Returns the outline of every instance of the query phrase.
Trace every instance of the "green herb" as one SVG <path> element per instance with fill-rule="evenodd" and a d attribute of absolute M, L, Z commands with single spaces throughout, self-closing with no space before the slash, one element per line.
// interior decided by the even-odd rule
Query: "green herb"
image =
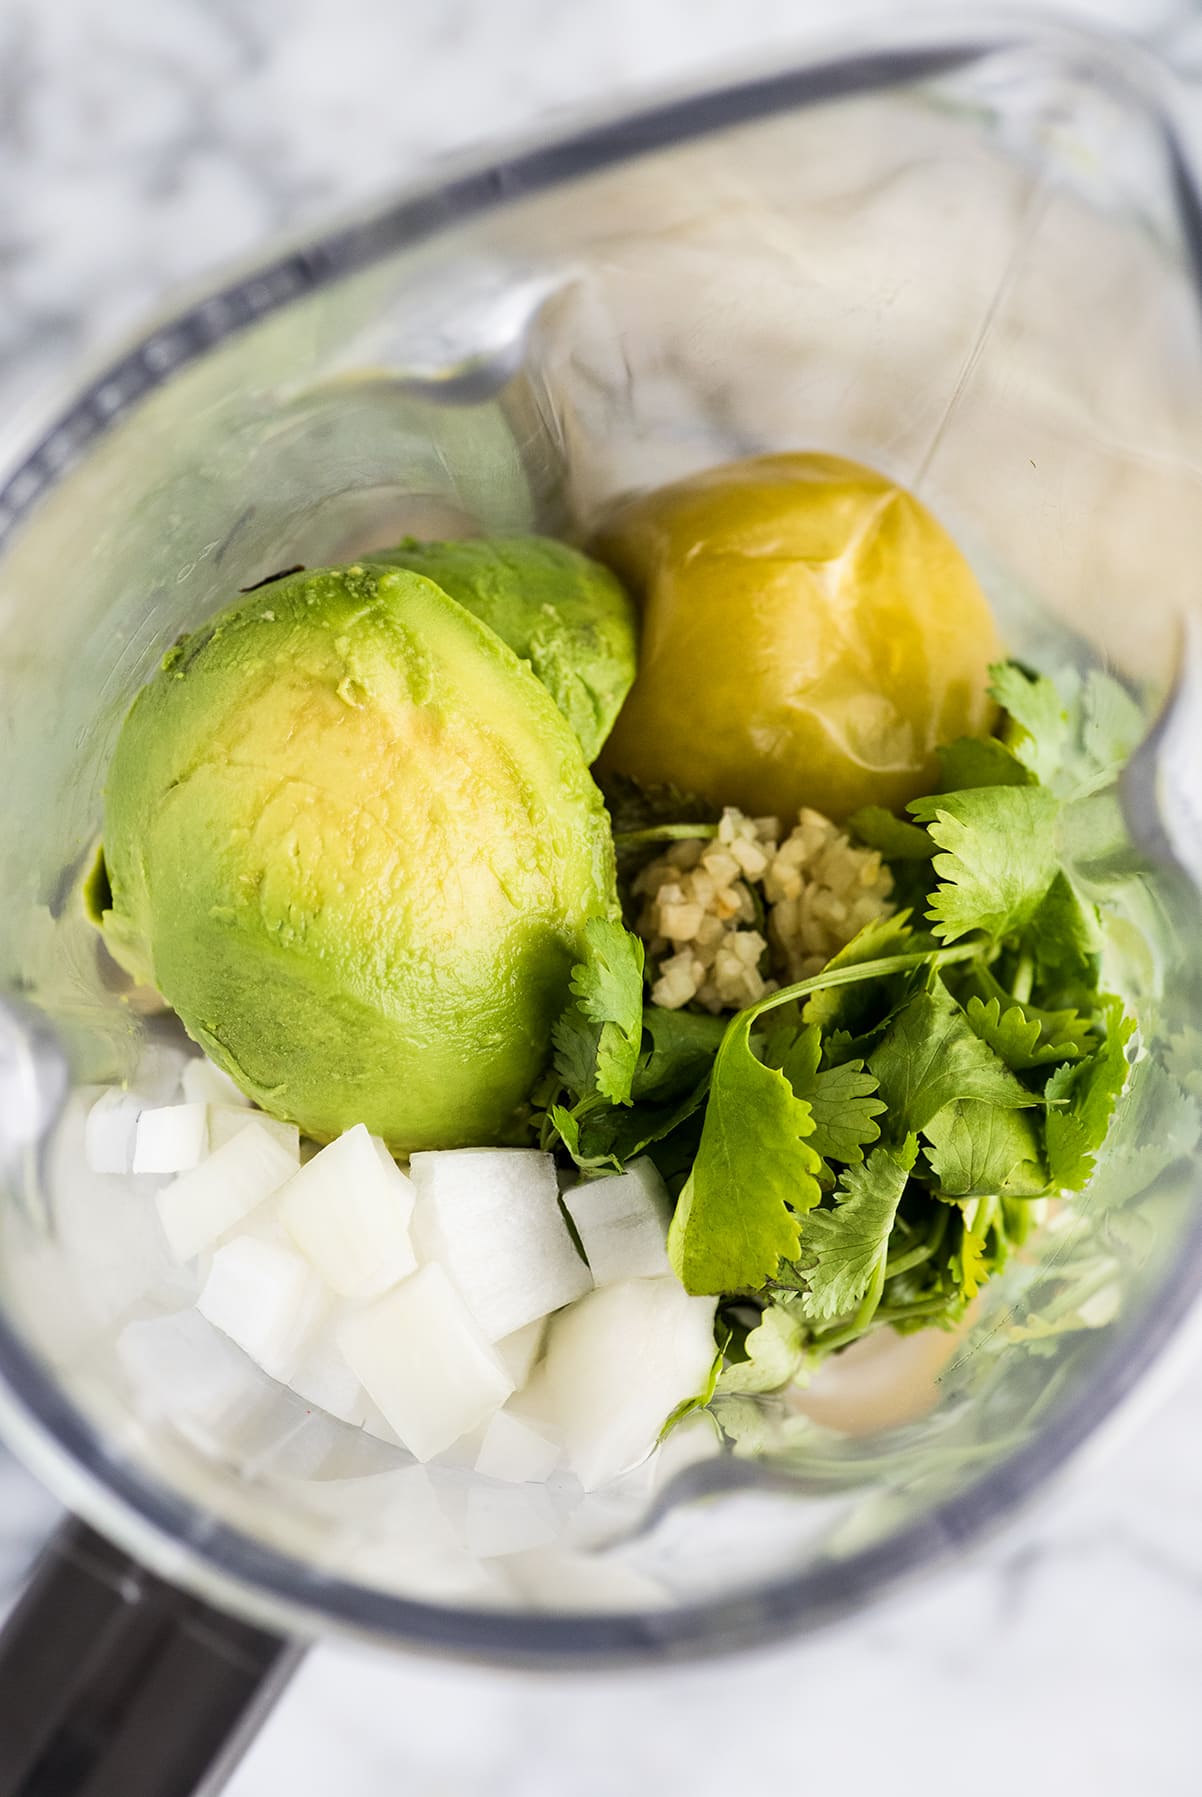
<path fill-rule="evenodd" d="M 1040 1101 L 973 1030 L 963 1010 L 940 983 L 919 993 L 898 1014 L 868 1062 L 889 1111 L 890 1125 L 898 1132 L 921 1131 L 944 1106 L 961 1099 L 976 1099 L 1006 1109 L 1035 1105 Z"/>
<path fill-rule="evenodd" d="M 866 846 L 877 849 L 889 861 L 906 860 L 929 861 L 933 853 L 933 845 L 926 831 L 917 825 L 907 822 L 881 806 L 868 806 L 857 810 L 848 820 L 848 829 Z"/>
<path fill-rule="evenodd" d="M 1108 1033 L 1100 1048 L 1086 1058 L 1058 1069 L 1047 1082 L 1047 1151 L 1052 1181 L 1058 1187 L 1080 1190 L 1093 1170 L 1096 1153 L 1105 1140 L 1115 1102 L 1124 1086 L 1129 1070 L 1126 1048 L 1135 1028 L 1134 1018 L 1124 1017 L 1120 1000 L 1109 998 L 1102 1000 Z"/>
<path fill-rule="evenodd" d="M 941 775 L 940 786 L 944 792 L 954 792 L 985 787 L 1033 784 L 1037 776 L 1005 744 L 995 738 L 962 738 L 937 750 Z"/>
<path fill-rule="evenodd" d="M 773 992 L 731 1018 L 645 1005 L 640 947 L 616 923 L 591 928 L 568 1008 L 555 1027 L 555 1068 L 539 1094 L 541 1134 L 591 1171 L 615 1170 L 647 1152 L 679 1198 L 668 1241 L 672 1264 L 690 1292 L 719 1294 L 733 1336 L 721 1386 L 724 1405 L 775 1389 L 872 1328 L 950 1328 L 1038 1223 L 1044 1194 L 1078 1190 L 1093 1178 L 1091 1201 L 1119 1204 L 1191 1150 L 1202 1128 L 1199 1106 L 1145 1049 L 1135 1055 L 1134 1021 L 1118 998 L 1099 992 L 1102 905 L 1113 942 L 1113 906 L 1143 889 L 1112 784 L 1143 728 L 1135 701 L 1104 675 L 1050 681 L 1009 663 L 994 670 L 994 692 L 1006 711 L 998 739 L 957 741 L 940 750 L 942 792 L 910 803 L 910 822 L 875 806 L 856 813 L 848 827 L 891 862 L 899 888 L 915 905 L 869 924 L 815 976 Z M 679 795 L 628 790 L 610 800 L 627 855 L 713 829 L 713 810 Z M 1030 1342 L 1069 1326 L 1049 1316 Z M 1182 1037 L 1173 1052 L 1183 1067 L 1193 1049 Z"/>
<path fill-rule="evenodd" d="M 785 1075 L 797 1097 L 809 1103 L 815 1126 L 809 1143 L 821 1158 L 852 1164 L 862 1161 L 864 1146 L 877 1140 L 881 1131 L 875 1119 L 887 1106 L 874 1095 L 879 1082 L 858 1058 L 821 1070 L 822 1034 L 814 1024 L 797 1029 L 786 1023 L 769 1032 L 765 1042 L 764 1057 L 768 1065 L 778 1067 Z"/>
<path fill-rule="evenodd" d="M 945 1106 L 923 1127 L 928 1156 L 941 1196 L 959 1198 L 996 1195 L 1027 1198 L 1042 1195 L 1049 1185 L 1037 1126 L 1028 1113 L 973 1099 L 962 1099 Z"/>
<path fill-rule="evenodd" d="M 812 1107 L 796 1097 L 786 1076 L 757 1059 L 750 1042 L 750 1012 L 744 1012 L 729 1026 L 715 1060 L 698 1155 L 677 1205 L 669 1235 L 669 1255 L 676 1273 L 690 1293 L 718 1293 L 762 1285 L 781 1259 L 793 1259 L 799 1246 L 799 1214 L 818 1203 L 820 1158 L 806 1140 L 815 1129 Z"/>
<path fill-rule="evenodd" d="M 760 1288 L 773 1276 L 779 1263 L 797 1258 L 802 1215 L 820 1201 L 822 1161 L 809 1140 L 816 1128 L 812 1105 L 796 1096 L 786 1076 L 757 1057 L 751 1041 L 751 1023 L 768 1011 L 829 989 L 888 979 L 891 975 L 963 961 L 982 952 L 982 946 L 960 945 L 826 967 L 822 973 L 763 998 L 730 1021 L 714 1061 L 699 1150 L 670 1227 L 669 1252 L 674 1269 L 689 1292 L 701 1294 Z M 970 1041 L 986 1056 L 990 1052 L 967 1030 Z"/>
<path fill-rule="evenodd" d="M 927 825 L 931 838 L 944 852 L 935 856 L 933 865 L 940 882 L 932 895 L 928 914 L 937 936 L 950 942 L 974 930 L 983 930 L 995 938 L 1005 937 L 1029 923 L 1059 870 L 1054 832 L 1060 805 L 1053 795 L 1040 785 L 979 788 L 912 801 L 908 808 L 914 817 Z"/>
<path fill-rule="evenodd" d="M 762 1313 L 758 1324 L 747 1333 L 744 1344 L 744 1358 L 726 1366 L 718 1379 L 718 1389 L 723 1394 L 756 1394 L 777 1390 L 796 1376 L 802 1365 L 806 1349 L 806 1332 L 793 1300 L 783 1299 L 769 1304 Z"/>
<path fill-rule="evenodd" d="M 1069 715 L 1066 700 L 1051 680 L 1029 673 L 1013 661 L 991 669 L 991 692 L 1007 714 L 1000 739 L 1041 783 L 1049 783 L 1058 773 L 1069 740 Z"/>
<path fill-rule="evenodd" d="M 975 995 L 970 995 L 964 1011 L 971 1028 L 1012 1071 L 1019 1072 L 1047 1064 L 1079 1059 L 1086 1053 L 1090 1037 L 1090 1025 L 1074 1010 L 1042 1013 L 1029 1006 L 995 994 L 986 1001 Z"/>
<path fill-rule="evenodd" d="M 607 919 L 590 919 L 585 927 L 586 960 L 573 969 L 570 987 L 575 1002 L 558 1019 L 553 1032 L 557 1068 L 570 1088 L 580 1093 L 592 1087 L 613 1104 L 628 1104 L 642 1039 L 644 950 L 641 942 L 620 924 Z"/>
<path fill-rule="evenodd" d="M 859 1322 L 867 1322 L 883 1291 L 889 1242 L 899 1203 L 917 1154 L 917 1138 L 910 1133 L 897 1149 L 883 1143 L 872 1151 L 861 1166 L 849 1168 L 836 1190 L 833 1208 L 813 1211 L 807 1219 L 801 1268 L 807 1281 L 806 1309 L 816 1321 L 833 1319 L 858 1308 L 867 1296 L 872 1308 Z"/>
<path fill-rule="evenodd" d="M 679 1010 L 672 1011 L 649 1005 L 643 1011 L 643 1047 L 632 1083 L 632 1095 L 637 1100 L 661 1100 L 693 1089 L 708 1072 L 726 1029 L 727 1018 Z"/>

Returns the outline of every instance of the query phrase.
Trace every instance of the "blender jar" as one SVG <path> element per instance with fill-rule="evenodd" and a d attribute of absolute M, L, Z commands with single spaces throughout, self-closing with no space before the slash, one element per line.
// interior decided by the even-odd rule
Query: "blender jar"
<path fill-rule="evenodd" d="M 209 1603 L 241 1616 L 242 1696 L 287 1667 L 272 1637 L 344 1626 L 389 1641 L 501 1660 L 560 1664 L 726 1648 L 843 1613 L 1002 1519 L 1104 1424 L 1181 1328 L 1202 1281 L 1195 1112 L 1166 1112 L 1152 1080 L 1134 1094 L 1126 1161 L 1042 1230 L 990 1288 L 964 1335 L 915 1350 L 902 1382 L 860 1354 L 841 1376 L 858 1420 L 835 1428 L 824 1397 L 720 1399 L 723 1445 L 705 1421 L 668 1440 L 658 1460 L 602 1494 L 499 1489 L 454 1465 L 435 1475 L 277 1386 L 191 1309 L 195 1283 L 168 1260 L 146 1180 L 87 1172 L 83 1120 L 99 1089 L 122 1081 L 166 1103 L 187 1050 L 178 1028 L 108 962 L 78 898 L 97 835 L 105 770 L 128 703 L 178 635 L 280 568 L 336 562 L 415 534 L 538 530 L 578 537 L 617 494 L 758 451 L 817 448 L 877 465 L 928 503 L 971 556 L 1015 656 L 1112 667 L 1161 719 L 1118 796 L 1134 843 L 1117 947 L 1155 1014 L 1175 1080 L 1188 1086 L 1202 1000 L 1188 950 L 1196 930 L 1190 789 L 1197 744 L 1189 620 L 1202 545 L 1198 206 L 1159 73 L 1101 38 L 998 29 L 948 44 L 920 34 L 679 98 L 469 170 L 272 259 L 160 324 L 80 390 L 37 444 L 9 446 L 14 470 L 0 495 L 0 679 L 5 730 L 0 987 L 0 1425 L 34 1470 L 116 1545 L 95 1577 L 110 1592 L 129 1574 L 122 1552 Z M 242 1714 L 241 1699 L 211 1712 L 212 1736 Z"/>

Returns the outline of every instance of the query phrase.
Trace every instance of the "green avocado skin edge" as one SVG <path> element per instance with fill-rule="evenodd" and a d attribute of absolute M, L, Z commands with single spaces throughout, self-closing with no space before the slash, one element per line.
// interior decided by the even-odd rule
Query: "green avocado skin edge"
<path fill-rule="evenodd" d="M 173 649 L 129 710 L 109 769 L 103 847 L 111 900 L 100 921 L 110 952 L 138 980 L 155 985 L 194 1039 L 266 1110 L 324 1141 L 360 1121 L 398 1152 L 515 1140 L 590 918 L 619 915 L 608 817 L 573 730 L 535 674 L 501 637 L 420 572 L 360 565 L 291 575 L 253 592 Z"/>
<path fill-rule="evenodd" d="M 371 561 L 405 567 L 432 580 L 490 628 L 524 660 L 551 695 L 576 734 L 587 762 L 593 762 L 610 732 L 637 670 L 637 619 L 632 599 L 609 569 L 562 542 L 539 536 L 424 542 L 406 538 L 396 549 L 371 556 Z"/>

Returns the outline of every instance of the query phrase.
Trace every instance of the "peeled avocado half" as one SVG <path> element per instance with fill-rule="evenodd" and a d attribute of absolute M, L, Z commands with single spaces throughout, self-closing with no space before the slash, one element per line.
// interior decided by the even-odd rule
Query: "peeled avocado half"
<path fill-rule="evenodd" d="M 536 535 L 423 543 L 413 539 L 370 559 L 408 568 L 429 578 L 486 624 L 530 666 L 573 728 L 587 761 L 592 763 L 609 733 L 636 674 L 637 624 L 633 603 L 614 575 L 606 568 L 563 543 Z"/>
<path fill-rule="evenodd" d="M 293 575 L 255 591 L 175 648 L 134 702 L 117 743 L 106 794 L 104 848 L 112 901 L 101 922 L 111 952 L 137 979 L 156 985 L 193 1037 L 264 1108 L 324 1140 L 361 1121 L 398 1151 L 504 1141 L 543 1065 L 588 918 L 618 916 L 608 819 L 572 729 L 537 678 L 501 638 L 423 575 L 399 568 L 355 567 Z"/>

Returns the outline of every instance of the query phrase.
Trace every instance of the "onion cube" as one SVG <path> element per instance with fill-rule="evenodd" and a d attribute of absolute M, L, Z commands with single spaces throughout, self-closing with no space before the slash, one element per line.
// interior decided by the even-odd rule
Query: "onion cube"
<path fill-rule="evenodd" d="M 189 1102 L 226 1107 L 251 1108 L 251 1101 L 225 1072 L 204 1056 L 190 1058 L 182 1071 L 181 1083 L 184 1099 Z"/>
<path fill-rule="evenodd" d="M 392 1292 L 344 1318 L 338 1329 L 338 1341 L 348 1362 L 405 1447 L 420 1461 L 429 1460 L 488 1418 L 512 1392 L 514 1383 L 443 1270 L 433 1263 L 418 1271 Z"/>
<path fill-rule="evenodd" d="M 232 1428 L 237 1417 L 256 1413 L 277 1389 L 227 1338 L 191 1307 L 184 1311 L 127 1325 L 116 1339 L 116 1354 L 121 1367 L 134 1384 L 139 1407 L 154 1416 L 216 1428 Z"/>
<path fill-rule="evenodd" d="M 290 1154 L 296 1167 L 300 1165 L 300 1139 L 298 1125 L 281 1121 L 258 1111 L 226 1105 L 208 1104 L 209 1151 L 216 1151 L 253 1122 L 259 1128 L 271 1134 Z"/>
<path fill-rule="evenodd" d="M 542 1482 L 548 1478 L 562 1457 L 561 1447 L 527 1422 L 503 1409 L 495 1413 L 486 1426 L 475 1462 L 475 1469 L 482 1476 L 508 1483 Z"/>
<path fill-rule="evenodd" d="M 576 1249 L 558 1204 L 558 1186 L 552 1158 L 536 1149 L 463 1149 L 415 1153 L 409 1167 L 418 1202 L 415 1223 L 430 1255 L 444 1266 L 489 1340 L 496 1341 L 572 1302 L 592 1287 L 592 1277 Z"/>
<path fill-rule="evenodd" d="M 208 1115 L 206 1106 L 197 1102 L 142 1110 L 138 1119 L 132 1169 L 135 1174 L 180 1172 L 196 1168 L 208 1152 Z"/>
<path fill-rule="evenodd" d="M 87 1165 L 93 1172 L 128 1174 L 133 1168 L 136 1132 L 140 1115 L 145 1107 L 145 1101 L 134 1093 L 114 1088 L 102 1093 L 88 1112 L 84 1133 L 84 1155 Z"/>
<path fill-rule="evenodd" d="M 300 1359 L 302 1346 L 321 1320 L 327 1302 L 323 1287 L 306 1261 L 298 1253 L 252 1237 L 237 1237 L 215 1250 L 209 1274 L 197 1302 L 197 1309 L 274 1378 L 286 1382 Z"/>
<path fill-rule="evenodd" d="M 337 1343 L 334 1325 L 326 1323 L 306 1341 L 302 1354 L 289 1375 L 287 1384 L 305 1401 L 341 1421 L 360 1428 L 367 1420 L 369 1401 L 360 1380 L 347 1364 Z"/>
<path fill-rule="evenodd" d="M 702 1392 L 715 1362 L 714 1298 L 689 1296 L 673 1275 L 661 1278 L 633 1280 L 596 1289 L 552 1323 L 543 1374 L 551 1414 L 571 1467 L 587 1490 L 593 1490 L 642 1461 L 654 1449 L 665 1421 L 678 1405 Z"/>
<path fill-rule="evenodd" d="M 541 1354 L 546 1337 L 547 1323 L 546 1318 L 539 1318 L 496 1342 L 496 1350 L 519 1389 L 526 1384 Z"/>
<path fill-rule="evenodd" d="M 211 1246 L 267 1198 L 295 1172 L 295 1160 L 269 1132 L 253 1121 L 199 1166 L 175 1179 L 158 1193 L 155 1200 L 171 1252 L 178 1261 L 185 1261 Z"/>
<path fill-rule="evenodd" d="M 660 1174 L 649 1160 L 634 1161 L 624 1174 L 585 1181 L 566 1191 L 563 1201 L 576 1228 L 597 1286 L 638 1278 L 664 1276 L 671 1272 L 666 1243 L 672 1204 Z"/>
<path fill-rule="evenodd" d="M 413 1187 L 385 1149 L 362 1125 L 357 1125 L 323 1148 L 289 1180 L 278 1201 L 281 1218 L 297 1245 L 337 1293 L 351 1298 L 379 1295 L 415 1270 L 418 1262 L 408 1232 L 414 1205 Z"/>

